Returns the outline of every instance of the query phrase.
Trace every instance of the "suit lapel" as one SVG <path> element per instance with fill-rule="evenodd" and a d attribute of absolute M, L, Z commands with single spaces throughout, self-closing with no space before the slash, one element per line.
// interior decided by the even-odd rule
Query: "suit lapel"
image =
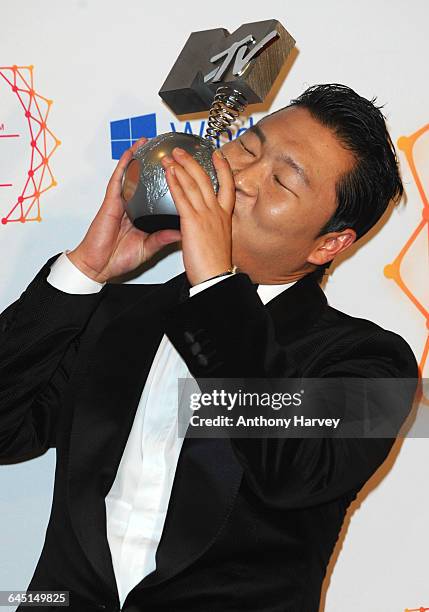
<path fill-rule="evenodd" d="M 156 555 L 156 569 L 138 584 L 137 589 L 158 584 L 172 577 L 196 560 L 213 544 L 225 523 L 233 507 L 243 475 L 242 467 L 235 457 L 229 441 L 224 439 L 206 439 L 186 438 L 182 447 L 162 536 Z"/>

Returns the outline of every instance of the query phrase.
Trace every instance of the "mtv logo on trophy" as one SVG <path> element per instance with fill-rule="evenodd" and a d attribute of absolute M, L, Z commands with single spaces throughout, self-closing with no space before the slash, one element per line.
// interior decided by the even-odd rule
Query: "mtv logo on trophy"
<path fill-rule="evenodd" d="M 267 20 L 243 25 L 231 34 L 223 28 L 194 32 L 190 36 L 160 90 L 159 95 L 177 115 L 209 111 L 208 124 L 204 138 L 192 134 L 173 132 L 162 134 L 152 139 L 135 152 L 124 173 L 122 195 L 126 212 L 135 227 L 149 233 L 162 229 L 180 229 L 180 219 L 169 190 L 161 160 L 177 146 L 186 150 L 200 163 L 209 176 L 216 193 L 218 189 L 216 173 L 211 159 L 215 146 L 214 141 L 219 135 L 230 127 L 248 105 L 264 101 L 295 44 L 295 40 L 277 20 Z"/>

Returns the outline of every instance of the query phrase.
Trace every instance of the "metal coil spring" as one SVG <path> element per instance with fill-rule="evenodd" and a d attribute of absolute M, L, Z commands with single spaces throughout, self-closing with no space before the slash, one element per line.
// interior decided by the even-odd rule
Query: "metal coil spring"
<path fill-rule="evenodd" d="M 228 86 L 224 85 L 217 89 L 213 102 L 210 109 L 208 121 L 208 126 L 206 130 L 206 138 L 216 138 L 222 132 L 229 128 L 248 104 L 245 95 L 239 91 Z"/>

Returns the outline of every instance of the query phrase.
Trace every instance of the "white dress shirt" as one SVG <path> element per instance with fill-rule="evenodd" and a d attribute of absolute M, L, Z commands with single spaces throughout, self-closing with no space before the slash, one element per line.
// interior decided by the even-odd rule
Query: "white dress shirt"
<path fill-rule="evenodd" d="M 165 334 L 162 338 L 148 375 L 114 482 L 105 499 L 107 534 L 121 607 L 131 589 L 156 568 L 155 555 L 162 533 L 176 469 L 183 441 L 178 435 L 177 378 L 192 377 L 185 363 Z M 67 249 L 53 264 L 47 280 L 56 288 L 67 293 L 87 294 L 99 291 L 105 283 L 98 283 L 81 272 L 66 255 Z M 264 305 L 295 282 L 278 285 L 259 285 L 257 291 Z M 203 282 L 190 288 L 190 297 L 216 283 L 227 280 L 229 275 Z"/>

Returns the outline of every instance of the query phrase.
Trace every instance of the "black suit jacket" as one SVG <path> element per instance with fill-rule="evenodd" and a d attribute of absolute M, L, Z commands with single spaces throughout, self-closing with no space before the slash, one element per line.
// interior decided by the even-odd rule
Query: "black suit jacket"
<path fill-rule="evenodd" d="M 184 273 L 161 285 L 105 285 L 99 294 L 73 295 L 60 292 L 45 280 L 58 253 L 46 262 L 23 294 L 0 315 L 0 456 L 3 464 L 32 458 L 55 446 L 57 455 L 53 501 L 45 542 L 29 590 L 70 590 L 71 612 L 120 609 L 107 537 L 104 499 L 114 480 L 152 360 L 165 331 L 195 377 L 319 377 L 330 376 L 417 377 L 417 366 L 412 352 L 404 339 L 366 320 L 353 318 L 328 306 L 324 293 L 310 274 L 264 306 L 247 274 L 239 273 L 186 300 L 189 284 Z M 122 609 L 131 612 L 233 612 L 316 612 L 326 568 L 350 501 L 387 456 L 392 439 L 240 439 L 185 439 L 179 460 L 162 538 L 157 553 L 157 568 L 130 592 Z M 406 396 L 404 415 L 410 410 L 412 397 Z"/>

